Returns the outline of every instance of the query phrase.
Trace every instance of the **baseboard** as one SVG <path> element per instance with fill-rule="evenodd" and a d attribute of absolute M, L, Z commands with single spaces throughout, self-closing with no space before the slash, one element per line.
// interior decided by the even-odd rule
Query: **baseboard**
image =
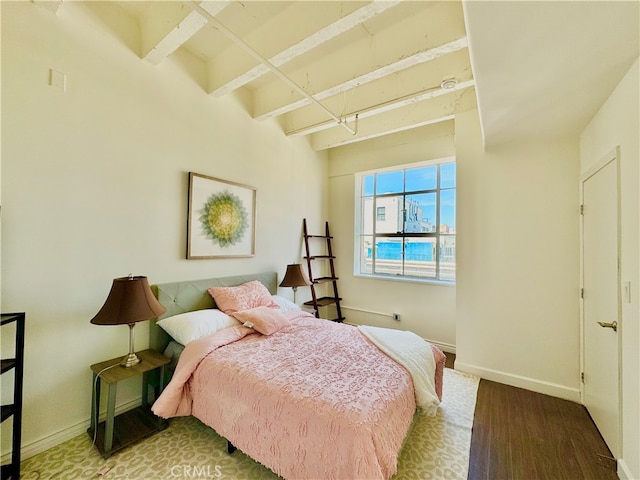
<path fill-rule="evenodd" d="M 639 477 L 633 475 L 629 468 L 624 459 L 618 459 L 617 464 L 617 474 L 620 480 L 633 480 Z"/>
<path fill-rule="evenodd" d="M 23 442 L 21 450 L 21 460 L 23 461 L 31 457 L 56 446 L 64 442 L 80 435 L 85 434 L 90 424 L 90 418 L 80 422 L 54 433 L 28 443 Z M 115 414 L 117 415 L 137 407 L 141 405 L 141 397 L 131 401 L 115 407 Z M 11 461 L 11 451 L 2 454 L 0 461 L 4 464 Z M 107 412 L 103 412 L 100 416 L 100 421 L 104 421 Z"/>
<path fill-rule="evenodd" d="M 577 388 L 572 388 L 562 385 L 543 381 L 510 373 L 485 368 L 463 363 L 456 361 L 454 369 L 467 373 L 473 374 L 485 379 L 505 384 L 548 395 L 580 403 L 580 390 Z"/>

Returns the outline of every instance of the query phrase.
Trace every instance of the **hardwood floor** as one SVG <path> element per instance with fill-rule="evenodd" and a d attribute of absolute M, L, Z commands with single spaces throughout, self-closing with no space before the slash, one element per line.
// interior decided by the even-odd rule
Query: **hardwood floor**
<path fill-rule="evenodd" d="M 482 379 L 479 384 L 471 443 L 468 480 L 505 480 L 509 479 L 536 480 L 582 479 L 605 480 L 617 480 L 616 463 L 585 408 L 581 404 Z M 456 356 L 447 353 L 447 366 L 452 367 Z"/>

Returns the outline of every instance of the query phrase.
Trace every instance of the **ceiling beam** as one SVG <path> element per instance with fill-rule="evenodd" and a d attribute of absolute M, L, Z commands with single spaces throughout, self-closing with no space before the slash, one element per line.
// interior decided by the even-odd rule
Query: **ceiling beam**
<path fill-rule="evenodd" d="M 399 4 L 399 0 L 374 0 L 368 4 L 332 23 L 277 54 L 270 58 L 268 62 L 277 67 L 283 65 L 353 28 L 389 9 Z M 265 65 L 260 64 L 255 67 L 227 81 L 222 82 L 212 88 L 211 95 L 218 97 L 226 95 L 239 88 L 264 75 L 270 71 Z"/>
<path fill-rule="evenodd" d="M 141 41 L 142 59 L 154 65 L 159 64 L 194 35 L 207 24 L 206 19 L 180 2 L 159 2 L 153 9 L 153 14 L 147 16 L 143 19 L 141 27 Z M 221 0 L 217 1 L 200 1 L 200 6 L 212 15 L 215 16 L 227 7 L 231 0 Z"/>
<path fill-rule="evenodd" d="M 242 39 L 217 20 L 213 15 L 211 15 L 197 4 L 192 2 L 190 5 L 196 12 L 205 17 L 207 21 L 245 51 L 248 54 L 267 68 L 281 80 L 299 94 L 306 97 L 320 109 L 323 111 L 339 125 L 355 136 L 355 132 L 350 127 L 346 125 L 332 112 L 319 102 L 305 92 L 298 84 L 293 81 L 276 66 L 270 63 L 268 59 L 264 58 Z"/>
<path fill-rule="evenodd" d="M 380 28 L 375 24 L 369 29 L 355 29 L 349 33 L 342 49 L 320 49 L 313 54 L 318 60 L 287 72 L 290 77 L 316 99 L 321 100 L 350 90 L 393 73 L 466 47 L 465 27 L 459 2 L 404 2 L 386 15 L 398 19 L 393 28 Z M 278 82 L 272 81 L 254 89 L 254 105 L 253 118 L 260 120 L 275 117 L 306 105 L 308 101 Z M 444 23 L 441 18 L 452 18 Z"/>
<path fill-rule="evenodd" d="M 420 102 L 432 99 L 455 92 L 475 87 L 475 80 L 468 80 L 458 84 L 452 89 L 437 88 L 415 93 L 389 101 L 385 102 L 354 112 L 347 113 L 342 117 L 342 121 L 351 125 L 355 123 L 357 114 L 358 121 L 387 112 Z M 335 127 L 335 122 L 325 121 L 291 130 L 284 131 L 287 136 L 296 136 L 307 135 Z"/>
<path fill-rule="evenodd" d="M 353 121 L 350 125 L 357 130 L 356 136 L 345 134 L 344 130 L 334 128 L 310 134 L 310 142 L 313 149 L 319 151 L 407 130 L 452 119 L 456 114 L 476 108 L 475 88 L 467 88 L 467 89 L 440 96 L 427 102 L 418 102 L 358 121 L 357 127 Z"/>
<path fill-rule="evenodd" d="M 457 51 L 467 47 L 467 39 L 464 37 L 434 48 L 419 52 L 391 63 L 372 70 L 341 83 L 332 86 L 312 95 L 318 100 L 322 100 L 350 90 L 356 87 L 382 78 L 422 63 L 430 61 Z M 308 100 L 303 98 L 284 104 L 277 106 L 273 105 L 265 108 L 265 111 L 258 111 L 254 114 L 254 118 L 258 120 L 264 120 L 290 112 L 309 104 Z M 266 102 L 258 102 L 263 104 Z"/>
<path fill-rule="evenodd" d="M 339 114 L 341 118 L 370 110 L 382 105 L 391 105 L 397 100 L 401 99 L 403 103 L 420 95 L 437 96 L 443 79 L 455 79 L 458 83 L 457 89 L 465 88 L 473 78 L 472 72 L 469 64 L 469 54 L 466 48 L 431 61 L 420 64 L 366 84 L 361 85 L 342 94 L 331 97 L 322 101 L 326 107 Z M 327 128 L 322 123 L 327 119 L 321 115 L 310 105 L 287 113 L 278 119 L 285 132 L 305 131 L 309 126 L 314 130 Z"/>

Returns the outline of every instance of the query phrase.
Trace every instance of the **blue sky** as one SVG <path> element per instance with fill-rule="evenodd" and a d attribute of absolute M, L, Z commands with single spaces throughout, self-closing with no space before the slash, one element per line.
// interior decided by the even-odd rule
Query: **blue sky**
<path fill-rule="evenodd" d="M 376 174 L 376 193 L 378 194 L 402 192 L 406 181 L 406 191 L 426 190 L 437 188 L 438 164 L 404 170 L 407 176 L 405 180 L 403 171 L 385 172 Z M 441 223 L 455 227 L 455 192 L 443 190 L 441 194 Z M 455 187 L 456 171 L 456 166 L 455 162 L 440 165 L 441 188 L 448 188 Z M 419 199 L 424 209 L 431 221 L 435 221 L 435 218 L 430 218 L 435 210 L 435 195 L 421 195 L 413 199 Z M 363 177 L 363 192 L 365 196 L 373 195 L 374 183 L 374 174 Z"/>

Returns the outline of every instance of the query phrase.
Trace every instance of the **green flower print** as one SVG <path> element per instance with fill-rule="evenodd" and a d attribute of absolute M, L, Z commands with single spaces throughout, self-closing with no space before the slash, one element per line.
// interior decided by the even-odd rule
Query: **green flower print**
<path fill-rule="evenodd" d="M 204 205 L 199 218 L 205 235 L 215 243 L 217 242 L 221 247 L 233 245 L 241 241 L 248 226 L 247 213 L 241 200 L 235 195 L 225 190 L 221 193 L 212 194 Z"/>

